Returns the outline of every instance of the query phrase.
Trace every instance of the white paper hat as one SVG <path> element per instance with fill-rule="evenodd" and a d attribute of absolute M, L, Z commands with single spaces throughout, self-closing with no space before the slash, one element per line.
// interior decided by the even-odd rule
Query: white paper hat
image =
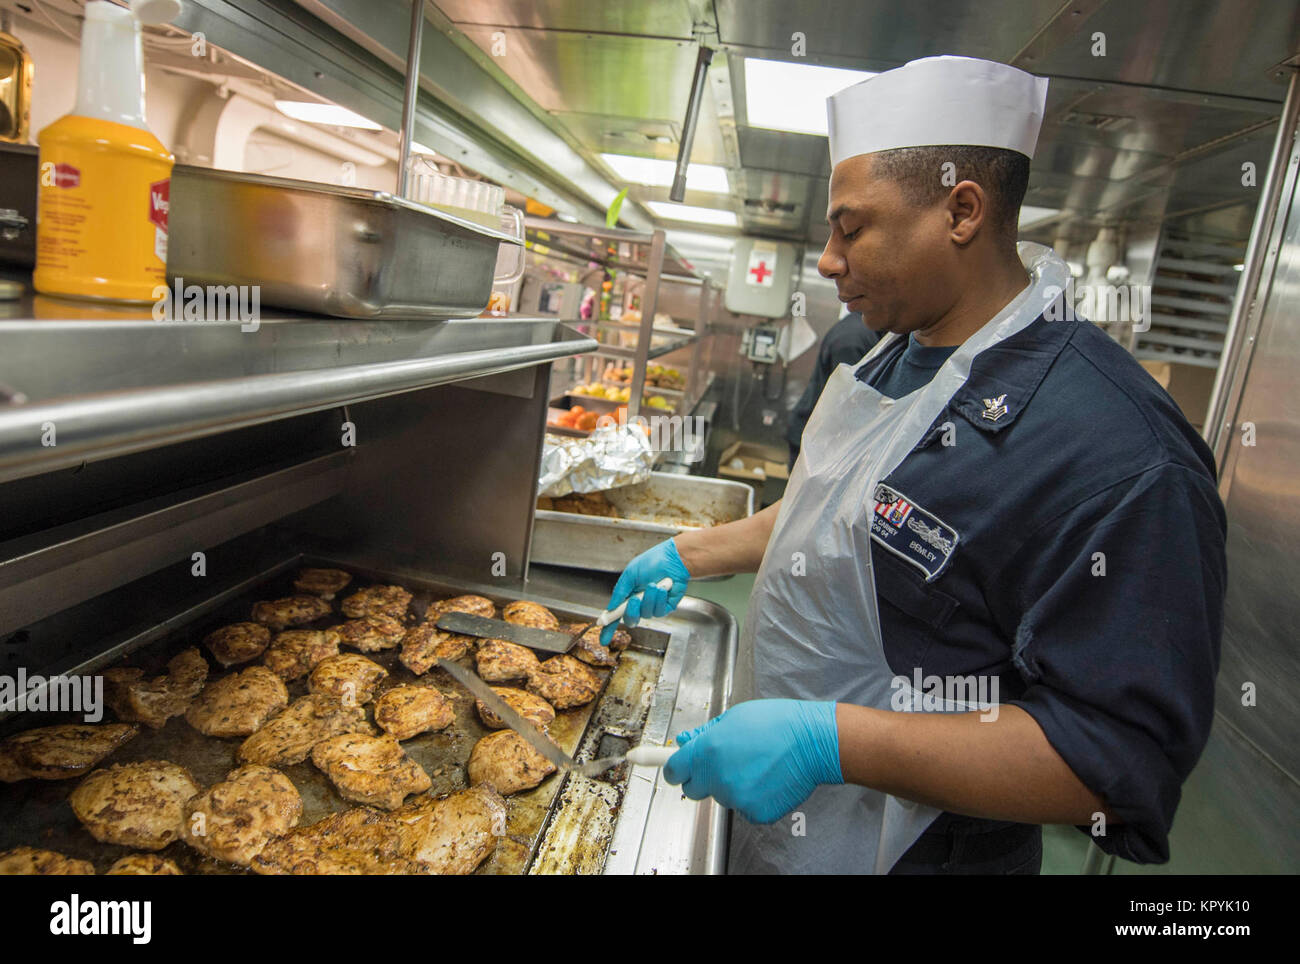
<path fill-rule="evenodd" d="M 849 157 L 899 148 L 926 146 L 982 146 L 1015 150 L 1032 159 L 1044 113 L 1048 80 L 998 62 L 954 56 L 938 56 L 917 60 L 877 75 L 832 95 L 827 101 L 830 151 L 832 166 Z"/>

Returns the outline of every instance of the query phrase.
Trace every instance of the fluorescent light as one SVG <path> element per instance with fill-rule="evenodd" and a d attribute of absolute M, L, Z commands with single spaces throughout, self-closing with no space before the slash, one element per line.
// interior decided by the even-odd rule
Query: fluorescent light
<path fill-rule="evenodd" d="M 875 75 L 871 72 L 751 58 L 745 58 L 745 69 L 747 125 L 756 127 L 826 136 L 828 132 L 825 102 L 827 97 L 845 88 Z"/>
<path fill-rule="evenodd" d="M 376 131 L 382 129 L 380 125 L 352 111 L 338 105 L 314 102 L 275 100 L 275 106 L 280 112 L 293 119 L 305 122 L 330 126 L 348 127 Z"/>
<path fill-rule="evenodd" d="M 601 157 L 623 181 L 654 186 L 671 186 L 675 171 L 675 163 L 671 161 L 625 155 L 602 153 Z M 691 163 L 687 167 L 687 189 L 715 193 L 730 193 L 730 187 L 725 168 L 713 165 Z"/>
<path fill-rule="evenodd" d="M 426 155 L 436 155 L 436 151 L 418 142 L 412 141 L 411 148 L 412 153 Z"/>
<path fill-rule="evenodd" d="M 1244 263 L 1238 263 L 1233 265 L 1234 270 L 1239 271 L 1239 272 L 1244 271 Z"/>
<path fill-rule="evenodd" d="M 666 202 L 646 202 L 646 206 L 653 213 L 664 220 L 675 221 L 687 221 L 734 227 L 738 223 L 734 212 L 713 208 L 709 208 Z"/>
<path fill-rule="evenodd" d="M 1018 227 L 1022 230 L 1032 227 L 1037 224 L 1055 217 L 1061 213 L 1059 209 L 1022 205 L 1019 214 Z"/>

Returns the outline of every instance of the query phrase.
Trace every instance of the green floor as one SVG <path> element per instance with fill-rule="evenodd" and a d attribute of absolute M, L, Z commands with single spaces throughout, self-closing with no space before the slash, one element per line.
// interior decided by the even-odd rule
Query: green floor
<path fill-rule="evenodd" d="M 1044 853 L 1042 869 L 1043 874 L 1077 874 L 1083 866 L 1089 843 L 1084 835 L 1073 827 L 1049 826 L 1044 828 Z M 747 574 L 716 581 L 692 581 L 689 591 L 691 595 L 717 603 L 730 611 L 739 622 L 743 623 L 750 593 L 753 587 L 754 575 Z"/>

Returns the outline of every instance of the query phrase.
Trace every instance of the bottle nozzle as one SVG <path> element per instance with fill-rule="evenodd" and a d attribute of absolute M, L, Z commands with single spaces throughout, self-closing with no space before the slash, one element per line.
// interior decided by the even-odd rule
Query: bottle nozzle
<path fill-rule="evenodd" d="M 130 7 L 132 13 L 142 25 L 160 25 L 169 23 L 177 17 L 181 10 L 180 0 L 132 0 Z"/>

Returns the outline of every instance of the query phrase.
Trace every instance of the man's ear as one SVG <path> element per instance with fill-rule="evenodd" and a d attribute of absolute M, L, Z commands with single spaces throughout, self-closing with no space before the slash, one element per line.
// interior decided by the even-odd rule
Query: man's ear
<path fill-rule="evenodd" d="M 964 180 L 955 185 L 949 195 L 946 204 L 950 226 L 950 238 L 959 245 L 966 245 L 976 237 L 988 214 L 988 203 L 986 195 L 980 185 L 970 180 Z"/>

